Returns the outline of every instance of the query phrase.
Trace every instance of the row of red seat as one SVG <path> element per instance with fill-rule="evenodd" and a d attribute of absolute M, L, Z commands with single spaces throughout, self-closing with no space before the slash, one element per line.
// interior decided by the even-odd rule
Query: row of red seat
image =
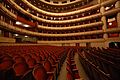
<path fill-rule="evenodd" d="M 74 49 L 70 49 L 67 55 L 67 59 L 66 64 L 67 64 L 66 68 L 67 72 L 67 80 L 71 80 L 80 79 L 80 74 L 79 76 L 78 70 L 76 66 L 74 58 L 75 52 L 75 50 Z"/>
<path fill-rule="evenodd" d="M 63 48 L 63 47 L 46 46 L 0 46 L 0 76 L 0 80 L 56 80 L 59 73 L 61 67 L 66 57 L 66 53 L 65 52 L 69 51 L 68 50 Z"/>
<path fill-rule="evenodd" d="M 92 80 L 119 80 L 120 78 L 119 79 L 120 74 L 119 76 L 120 72 L 120 50 L 118 49 L 106 48 L 108 49 L 102 48 L 103 49 L 99 48 L 83 48 L 85 49 L 80 49 L 78 50 L 80 61 L 82 64 L 85 70 L 88 74 L 89 78 Z"/>

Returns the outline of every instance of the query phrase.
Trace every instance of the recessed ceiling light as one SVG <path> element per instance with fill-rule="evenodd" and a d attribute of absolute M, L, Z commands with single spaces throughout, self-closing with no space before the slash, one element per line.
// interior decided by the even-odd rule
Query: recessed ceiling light
<path fill-rule="evenodd" d="M 17 25 L 23 24 L 21 22 L 17 21 L 16 22 Z"/>
<path fill-rule="evenodd" d="M 25 24 L 22 26 L 26 27 L 30 27 L 31 26 Z"/>

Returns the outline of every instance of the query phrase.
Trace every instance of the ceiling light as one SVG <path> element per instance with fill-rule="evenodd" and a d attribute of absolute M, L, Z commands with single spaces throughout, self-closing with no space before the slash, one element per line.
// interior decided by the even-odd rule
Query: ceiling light
<path fill-rule="evenodd" d="M 61 19 L 59 16 L 59 21 Z"/>
<path fill-rule="evenodd" d="M 56 19 L 55 17 L 54 20 Z"/>
<path fill-rule="evenodd" d="M 17 21 L 16 22 L 17 25 L 23 24 L 21 22 Z"/>
<path fill-rule="evenodd" d="M 73 16 L 70 17 L 73 18 Z"/>
<path fill-rule="evenodd" d="M 18 34 L 13 34 L 16 36 L 18 36 Z"/>
<path fill-rule="evenodd" d="M 112 25 L 111 21 L 109 24 L 110 25 Z"/>
<path fill-rule="evenodd" d="M 30 12 L 30 10 L 28 9 L 25 11 Z"/>
<path fill-rule="evenodd" d="M 25 27 L 29 27 L 31 26 L 24 24 L 26 25 L 22 25 Z"/>
<path fill-rule="evenodd" d="M 25 36 L 23 37 L 27 37 L 29 36 Z"/>
<path fill-rule="evenodd" d="M 9 8 L 9 5 L 6 6 Z"/>
<path fill-rule="evenodd" d="M 105 10 L 111 9 L 110 8 L 110 7 L 106 7 Z"/>
<path fill-rule="evenodd" d="M 78 15 L 75 16 L 78 17 Z"/>
<path fill-rule="evenodd" d="M 99 12 L 99 10 L 96 11 Z"/>

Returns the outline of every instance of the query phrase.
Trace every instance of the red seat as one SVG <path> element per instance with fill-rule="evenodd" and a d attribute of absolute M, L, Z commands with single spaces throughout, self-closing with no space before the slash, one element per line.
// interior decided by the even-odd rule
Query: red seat
<path fill-rule="evenodd" d="M 67 65 L 66 69 L 68 73 L 66 74 L 70 76 L 70 75 L 75 79 L 80 79 L 80 77 L 77 69 L 73 69 L 73 71 L 69 65 Z"/>
<path fill-rule="evenodd" d="M 35 79 L 32 73 L 32 70 L 28 70 L 20 79 L 21 80 L 35 80 Z"/>
<path fill-rule="evenodd" d="M 44 68 L 46 69 L 47 73 L 50 72 L 48 73 L 53 73 L 54 77 L 55 80 L 57 75 L 57 71 L 56 67 L 52 67 L 50 61 L 47 59 L 44 63 Z"/>
<path fill-rule="evenodd" d="M 35 60 L 36 60 L 37 63 L 42 63 L 42 58 L 40 56 L 36 56 Z"/>
<path fill-rule="evenodd" d="M 23 56 L 26 61 L 32 58 L 29 54 L 24 54 Z"/>
<path fill-rule="evenodd" d="M 75 63 L 74 58 L 74 54 L 72 50 L 70 51 L 69 52 L 67 56 L 67 63 L 66 61 L 67 65 L 66 67 L 67 73 L 67 80 L 69 80 L 80 79 L 80 77 Z"/>
<path fill-rule="evenodd" d="M 8 69 L 12 67 L 13 63 L 13 61 L 11 60 L 5 60 L 1 63 L 0 64 L 0 71 L 8 70 Z"/>
<path fill-rule="evenodd" d="M 29 69 L 27 64 L 25 63 L 16 63 L 13 65 L 13 69 L 15 72 L 16 76 L 23 76 L 21 75 L 25 74 L 25 71 L 26 73 L 28 69 Z"/>
<path fill-rule="evenodd" d="M 56 67 L 57 71 L 57 75 L 59 72 L 59 63 L 56 63 L 52 57 L 49 57 L 48 59 L 50 62 L 52 66 L 52 67 Z"/>
<path fill-rule="evenodd" d="M 35 66 L 33 70 L 33 75 L 36 80 L 53 80 L 53 76 L 49 76 L 46 71 L 42 64 L 39 64 Z"/>
<path fill-rule="evenodd" d="M 68 71 L 67 74 L 67 80 L 74 80 L 72 73 Z"/>
<path fill-rule="evenodd" d="M 16 54 L 12 54 L 13 58 L 20 57 L 21 57 L 20 54 L 14 53 Z"/>
<path fill-rule="evenodd" d="M 2 61 L 7 60 L 12 60 L 12 57 L 8 56 L 4 56 L 2 59 Z"/>
<path fill-rule="evenodd" d="M 67 65 L 68 65 L 73 69 L 77 69 L 76 64 L 74 63 L 70 63 L 68 60 L 66 61 Z"/>
<path fill-rule="evenodd" d="M 26 62 L 24 58 L 22 57 L 15 57 L 14 60 L 16 63 L 22 63 Z"/>
<path fill-rule="evenodd" d="M 36 64 L 36 60 L 32 58 L 31 58 L 27 60 L 27 65 L 28 63 L 29 68 L 33 68 Z"/>

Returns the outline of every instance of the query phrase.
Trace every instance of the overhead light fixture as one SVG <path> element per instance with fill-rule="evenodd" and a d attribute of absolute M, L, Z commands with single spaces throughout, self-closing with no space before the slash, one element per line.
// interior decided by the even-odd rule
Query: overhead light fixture
<path fill-rule="evenodd" d="M 18 34 L 13 34 L 16 36 L 18 36 Z"/>
<path fill-rule="evenodd" d="M 110 25 L 112 25 L 111 21 L 109 24 Z"/>
<path fill-rule="evenodd" d="M 22 23 L 18 21 L 16 21 L 17 26 L 18 25 L 21 25 Z"/>
<path fill-rule="evenodd" d="M 25 24 L 22 26 L 26 27 L 30 27 L 31 26 Z"/>
<path fill-rule="evenodd" d="M 59 16 L 59 21 L 61 19 Z"/>
<path fill-rule="evenodd" d="M 51 21 L 53 18 L 54 17 L 51 17 Z"/>
<path fill-rule="evenodd" d="M 9 8 L 10 8 L 8 4 L 7 6 Z"/>
<path fill-rule="evenodd" d="M 110 8 L 110 7 L 106 7 L 105 10 L 111 9 Z"/>
<path fill-rule="evenodd" d="M 23 37 L 27 37 L 29 36 L 25 36 Z"/>

